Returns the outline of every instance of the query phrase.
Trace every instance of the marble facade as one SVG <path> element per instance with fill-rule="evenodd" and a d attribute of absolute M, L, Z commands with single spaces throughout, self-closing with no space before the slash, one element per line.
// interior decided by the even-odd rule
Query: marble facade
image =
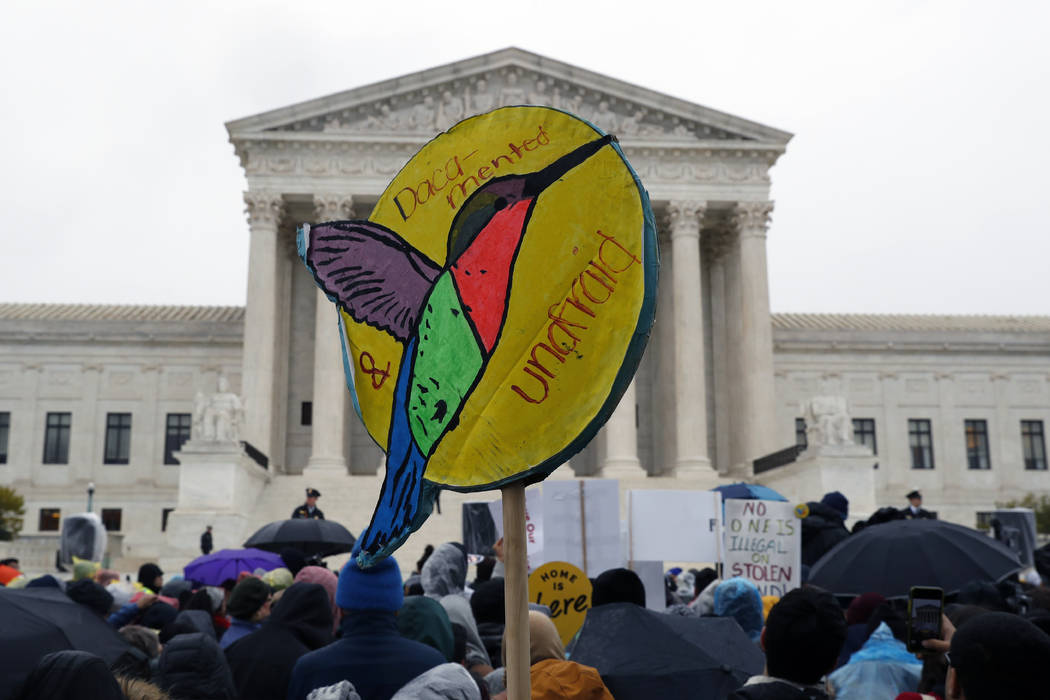
<path fill-rule="evenodd" d="M 632 487 L 708 488 L 724 480 L 754 479 L 754 460 L 794 445 L 800 403 L 818 396 L 842 396 L 852 417 L 875 419 L 877 469 L 857 480 L 868 485 L 857 503 L 898 506 L 912 487 L 926 491 L 927 506 L 965 524 L 998 501 L 1032 492 L 1050 494 L 1050 472 L 1023 468 L 1019 420 L 1050 422 L 1050 318 L 948 317 L 770 314 L 765 240 L 773 218 L 769 171 L 785 150 L 791 134 L 520 50 L 508 49 L 227 123 L 228 134 L 247 178 L 249 269 L 246 308 L 0 305 L 0 412 L 11 415 L 6 464 L 0 464 L 0 483 L 12 484 L 27 497 L 26 533 L 35 533 L 40 507 L 79 513 L 88 481 L 97 484 L 96 508 L 123 508 L 124 555 L 156 558 L 170 540 L 161 530 L 162 512 L 179 504 L 179 466 L 163 464 L 166 414 L 192 412 L 195 394 L 215 392 L 221 374 L 245 403 L 241 437 L 269 459 L 265 480 L 235 458 L 260 493 L 216 534 L 216 546 L 234 546 L 255 527 L 288 515 L 308 484 L 326 493 L 321 507 L 356 531 L 366 524 L 382 477 L 382 456 L 355 415 L 345 386 L 334 312 L 294 253 L 294 228 L 298 223 L 366 216 L 389 180 L 421 145 L 460 117 L 506 104 L 544 103 L 578 114 L 616 135 L 649 192 L 657 216 L 662 261 L 656 325 L 638 375 L 605 428 L 558 476 L 611 476 Z M 107 412 L 133 414 L 131 455 L 128 465 L 104 464 L 101 453 Z M 43 464 L 44 421 L 47 411 L 73 412 L 68 465 Z M 966 468 L 963 420 L 988 419 L 992 469 L 979 472 Z M 933 470 L 910 469 L 909 418 L 930 418 L 937 461 Z M 459 501 L 482 499 L 449 493 L 419 542 L 459 538 Z M 802 463 L 781 468 L 778 486 L 792 499 L 820 498 L 806 489 L 827 482 L 808 472 L 794 480 L 782 478 Z M 178 518 L 180 549 L 192 550 L 192 529 Z"/>

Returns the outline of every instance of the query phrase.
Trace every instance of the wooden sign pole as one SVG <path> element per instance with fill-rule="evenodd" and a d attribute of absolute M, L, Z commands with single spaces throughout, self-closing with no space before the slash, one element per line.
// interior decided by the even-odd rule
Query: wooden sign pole
<path fill-rule="evenodd" d="M 528 620 L 528 587 L 525 490 L 523 485 L 515 484 L 502 488 L 504 537 L 506 644 L 504 651 L 506 660 L 506 683 L 509 700 L 529 700 L 531 694 L 530 683 L 530 640 Z"/>

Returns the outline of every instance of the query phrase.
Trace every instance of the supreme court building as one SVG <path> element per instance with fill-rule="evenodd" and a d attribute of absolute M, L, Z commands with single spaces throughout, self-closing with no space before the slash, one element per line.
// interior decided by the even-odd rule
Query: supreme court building
<path fill-rule="evenodd" d="M 765 480 L 794 501 L 820 499 L 822 486 L 835 483 L 864 513 L 883 505 L 903 505 L 905 492 L 918 488 L 940 516 L 970 525 L 998 501 L 1050 492 L 1044 434 L 1050 418 L 1050 317 L 771 314 L 767 275 L 766 235 L 776 235 L 769 170 L 783 156 L 792 134 L 517 49 L 507 49 L 229 122 L 230 140 L 247 176 L 247 231 L 251 241 L 246 307 L 162 307 L 0 304 L 0 483 L 14 485 L 27 499 L 25 532 L 30 538 L 54 532 L 63 514 L 82 512 L 87 483 L 95 484 L 94 506 L 131 558 L 155 557 L 194 533 L 203 520 L 216 521 L 216 546 L 236 546 L 256 527 L 289 514 L 308 485 L 322 490 L 321 508 L 357 532 L 368 523 L 383 474 L 383 457 L 356 416 L 345 384 L 334 310 L 295 254 L 295 227 L 302 222 L 366 217 L 391 178 L 424 143 L 462 118 L 504 105 L 547 104 L 580 116 L 616 136 L 649 193 L 656 216 L 662 261 L 654 333 L 635 379 L 605 429 L 555 477 L 617 477 L 626 488 L 707 488 L 728 480 Z M 238 436 L 248 447 L 184 446 L 193 431 L 195 403 L 216 392 L 222 376 L 244 405 Z M 406 560 L 426 543 L 459 538 L 459 502 L 480 498 L 446 494 L 443 508 L 409 544 Z M 199 464 L 240 461 L 243 474 L 231 483 L 239 497 L 208 504 L 208 469 L 185 479 L 186 459 Z M 176 507 L 186 516 L 181 534 L 166 532 Z"/>

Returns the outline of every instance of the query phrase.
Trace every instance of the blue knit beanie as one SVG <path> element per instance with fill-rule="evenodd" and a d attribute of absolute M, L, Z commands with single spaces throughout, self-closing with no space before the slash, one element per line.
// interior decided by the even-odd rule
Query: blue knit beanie
<path fill-rule="evenodd" d="M 843 520 L 847 520 L 849 511 L 848 500 L 841 492 L 835 491 L 825 494 L 822 499 L 821 503 L 831 508 L 839 513 Z"/>
<path fill-rule="evenodd" d="M 395 612 L 403 606 L 403 592 L 400 569 L 394 557 L 387 557 L 366 570 L 359 568 L 355 559 L 349 560 L 340 573 L 335 600 L 339 608 L 349 610 L 377 610 Z"/>

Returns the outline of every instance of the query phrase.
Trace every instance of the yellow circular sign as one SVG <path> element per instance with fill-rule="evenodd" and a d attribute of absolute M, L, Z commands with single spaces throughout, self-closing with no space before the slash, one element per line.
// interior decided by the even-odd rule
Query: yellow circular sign
<path fill-rule="evenodd" d="M 535 570 L 529 577 L 529 598 L 531 602 L 548 606 L 551 611 L 551 618 L 557 629 L 564 645 L 568 645 L 581 627 L 591 604 L 592 585 L 585 573 L 574 565 L 566 562 L 549 562 Z"/>

